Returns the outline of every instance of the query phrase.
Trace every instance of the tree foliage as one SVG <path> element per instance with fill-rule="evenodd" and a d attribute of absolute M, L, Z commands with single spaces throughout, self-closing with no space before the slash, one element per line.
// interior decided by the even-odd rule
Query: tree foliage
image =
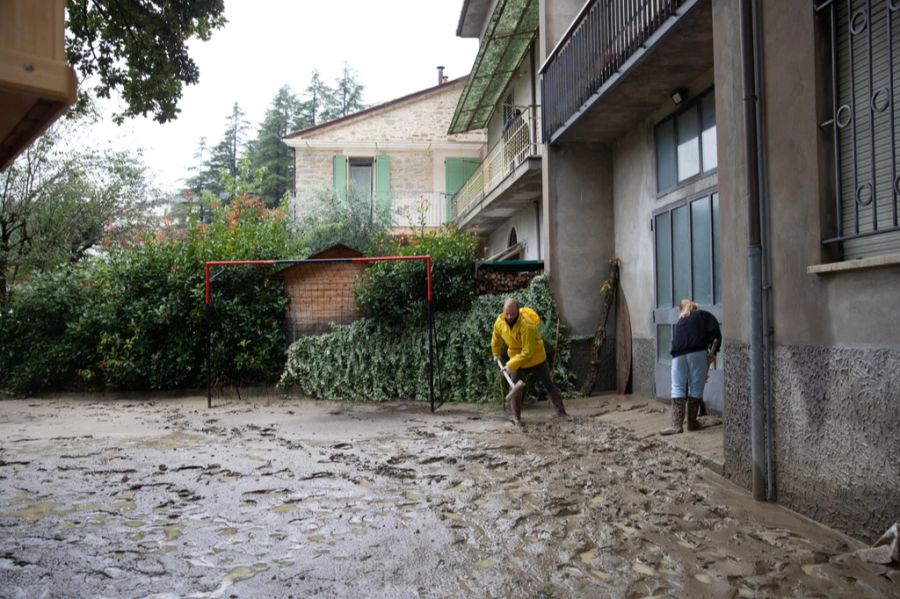
<path fill-rule="evenodd" d="M 365 318 L 349 325 L 337 325 L 331 333 L 301 338 L 289 347 L 286 367 L 280 381 L 281 386 L 298 388 L 308 395 L 322 399 L 353 401 L 421 400 L 429 398 L 427 330 L 423 319 L 413 316 L 400 322 L 391 322 L 378 318 Z M 499 371 L 491 359 L 490 341 L 492 324 L 502 309 L 504 296 L 486 295 L 475 298 L 467 309 L 438 313 L 435 317 L 435 392 L 438 399 L 446 401 L 489 402 L 502 400 Z M 569 356 L 569 339 L 563 330 L 557 335 L 558 316 L 547 276 L 534 278 L 529 288 L 514 294 L 520 302 L 537 310 L 542 320 L 539 329 L 547 349 L 554 382 L 565 391 L 572 391 L 572 376 L 567 367 Z M 526 398 L 534 399 L 544 392 L 537 380 L 527 380 Z M 365 368 L 347 368 L 347 364 L 365 364 Z"/>
<path fill-rule="evenodd" d="M 364 108 L 363 99 L 363 92 L 364 86 L 356 80 L 356 73 L 345 61 L 341 74 L 335 82 L 335 86 L 330 95 L 331 100 L 323 112 L 323 120 L 327 121 L 347 116 Z"/>
<path fill-rule="evenodd" d="M 272 101 L 261 124 L 250 153 L 253 169 L 259 173 L 255 186 L 255 190 L 269 207 L 277 206 L 282 199 L 293 187 L 294 171 L 293 151 L 282 140 L 290 132 L 310 126 L 306 116 L 303 111 L 303 105 L 288 86 L 282 86 Z"/>
<path fill-rule="evenodd" d="M 246 150 L 247 134 L 249 125 L 244 112 L 236 101 L 230 113 L 226 118 L 223 136 L 219 142 L 206 153 L 206 138 L 201 138 L 198 154 L 205 157 L 199 167 L 195 169 L 196 174 L 187 182 L 189 187 L 196 195 L 210 194 L 213 198 L 220 199 L 228 197 L 226 186 L 226 179 L 238 177 L 239 164 Z"/>
<path fill-rule="evenodd" d="M 332 188 L 324 187 L 313 193 L 306 204 L 299 209 L 294 221 L 294 229 L 301 242 L 312 254 L 337 244 L 343 244 L 365 253 L 374 251 L 386 236 L 387 229 L 390 224 L 390 215 L 388 209 L 373 202 L 371 194 L 361 193 L 352 186 L 347 194 L 336 194 Z"/>
<path fill-rule="evenodd" d="M 439 311 L 466 310 L 474 299 L 474 262 L 478 239 L 473 235 L 450 226 L 434 231 L 417 230 L 407 237 L 384 237 L 381 245 L 369 253 L 387 256 L 404 256 L 427 255 L 431 257 L 433 265 L 432 279 L 434 294 L 434 310 Z M 423 264 L 415 261 L 400 261 L 396 262 L 379 262 L 371 265 L 357 282 L 354 293 L 357 305 L 364 314 L 391 322 L 399 322 L 406 318 L 423 314 L 423 308 L 427 295 L 426 281 Z"/>
<path fill-rule="evenodd" d="M 187 228 L 143 234 L 129 242 L 112 247 L 106 257 L 37 274 L 32 280 L 16 287 L 7 306 L 0 313 L 0 386 L 21 394 L 63 388 L 136 389 L 165 389 L 202 386 L 207 381 L 203 262 L 210 260 L 246 260 L 296 256 L 303 252 L 292 243 L 282 211 L 268 209 L 257 199 L 245 196 L 216 209 L 210 225 L 191 222 Z M 277 380 L 284 362 L 285 340 L 283 324 L 286 295 L 270 267 L 236 267 L 219 274 L 212 288 L 212 372 L 219 382 L 261 382 Z"/>
<path fill-rule="evenodd" d="M 0 303 L 6 300 L 8 287 L 37 272 L 68 262 L 77 262 L 102 242 L 124 235 L 145 224 L 149 209 L 155 200 L 155 192 L 146 181 L 145 168 L 139 157 L 129 153 L 95 149 L 83 144 L 84 130 L 92 124 L 86 117 L 76 121 L 63 121 L 42 136 L 0 176 Z"/>
<path fill-rule="evenodd" d="M 79 72 L 82 79 L 96 76 L 99 80 L 94 90 L 99 97 L 109 97 L 113 90 L 118 91 L 129 106 L 114 117 L 118 123 L 129 117 L 149 115 L 162 124 L 176 118 L 179 111 L 177 107 L 184 85 L 198 83 L 199 69 L 188 53 L 187 42 L 192 39 L 208 40 L 214 31 L 224 26 L 224 0 L 173 1 L 169 0 L 67 0 L 66 58 Z"/>

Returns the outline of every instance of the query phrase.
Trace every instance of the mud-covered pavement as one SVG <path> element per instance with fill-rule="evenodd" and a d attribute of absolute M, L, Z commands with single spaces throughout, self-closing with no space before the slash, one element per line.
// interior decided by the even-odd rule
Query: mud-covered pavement
<path fill-rule="evenodd" d="M 204 398 L 150 401 L 42 400 L 0 402 L 0 597 L 855 597 L 899 597 L 898 570 L 865 563 L 849 554 L 862 546 L 775 506 L 755 503 L 747 494 L 657 439 L 641 438 L 601 420 L 599 415 L 614 408 L 614 398 L 569 402 L 573 418 L 558 421 L 545 409 L 526 408 L 524 431 L 507 423 L 501 410 L 445 406 L 432 416 L 423 404 L 354 405 L 275 398 L 238 402 L 208 410 Z"/>

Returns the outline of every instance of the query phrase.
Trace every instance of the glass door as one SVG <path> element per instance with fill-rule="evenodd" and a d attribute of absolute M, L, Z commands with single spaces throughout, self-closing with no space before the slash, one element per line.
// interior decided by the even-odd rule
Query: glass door
<path fill-rule="evenodd" d="M 717 190 L 710 190 L 697 197 L 670 205 L 655 213 L 653 220 L 654 240 L 654 263 L 656 298 L 654 321 L 656 329 L 656 395 L 660 398 L 671 398 L 671 358 L 669 354 L 673 328 L 678 319 L 679 305 L 682 298 L 690 298 L 722 322 L 720 263 L 719 195 Z M 705 403 L 710 412 L 721 414 L 723 406 L 724 376 L 722 370 L 724 357 L 721 351 L 716 363 L 711 366 L 704 394 Z"/>

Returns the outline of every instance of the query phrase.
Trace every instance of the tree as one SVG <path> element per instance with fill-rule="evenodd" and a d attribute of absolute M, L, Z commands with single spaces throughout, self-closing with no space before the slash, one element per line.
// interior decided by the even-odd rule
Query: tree
<path fill-rule="evenodd" d="M 333 102 L 333 91 L 322 81 L 318 70 L 313 70 L 309 84 L 306 89 L 302 107 L 303 118 L 306 127 L 314 126 L 328 120 L 327 115 Z"/>
<path fill-rule="evenodd" d="M 155 193 L 146 183 L 145 168 L 137 156 L 124 152 L 100 151 L 83 146 L 83 122 L 64 121 L 43 135 L 0 176 L 0 303 L 5 303 L 10 286 L 32 273 L 80 260 L 101 242 L 126 235 L 146 222 Z"/>
<path fill-rule="evenodd" d="M 156 121 L 163 123 L 176 118 L 178 113 L 177 102 L 181 98 L 183 86 L 197 83 L 200 71 L 188 54 L 186 43 L 193 38 L 207 41 L 214 31 L 225 26 L 224 0 L 173 1 L 169 0 L 67 0 L 66 58 L 80 74 L 82 79 L 95 75 L 100 79 L 94 90 L 99 97 L 109 97 L 113 90 L 118 91 L 129 106 L 113 117 L 120 123 L 126 118 L 150 114 Z"/>
<path fill-rule="evenodd" d="M 347 116 L 364 108 L 365 107 L 362 101 L 363 85 L 356 81 L 355 75 L 355 71 L 345 62 L 340 76 L 335 83 L 335 87 L 332 93 L 332 101 L 324 116 L 326 121 Z"/>
<path fill-rule="evenodd" d="M 254 188 L 268 207 L 274 207 L 292 187 L 294 172 L 293 152 L 282 140 L 289 132 L 308 126 L 301 103 L 288 86 L 283 86 L 278 91 L 270 106 L 260 127 L 256 140 L 252 145 L 251 154 L 252 169 L 259 174 Z"/>
<path fill-rule="evenodd" d="M 373 205 L 371 194 L 361 193 L 352 186 L 348 194 L 336 194 L 333 189 L 323 188 L 314 193 L 295 220 L 294 227 L 301 245 L 305 246 L 312 254 L 339 243 L 343 244 L 363 252 L 371 250 L 384 240 L 390 221 L 389 210 Z"/>
<path fill-rule="evenodd" d="M 237 102 L 234 102 L 231 114 L 226 119 L 226 125 L 225 132 L 221 141 L 209 151 L 209 155 L 195 175 L 188 182 L 189 187 L 198 195 L 208 193 L 220 199 L 225 192 L 225 174 L 233 178 L 238 175 L 238 165 L 245 147 L 246 133 L 249 126 L 244 113 Z M 202 137 L 198 151 L 201 156 L 206 153 L 206 139 Z"/>

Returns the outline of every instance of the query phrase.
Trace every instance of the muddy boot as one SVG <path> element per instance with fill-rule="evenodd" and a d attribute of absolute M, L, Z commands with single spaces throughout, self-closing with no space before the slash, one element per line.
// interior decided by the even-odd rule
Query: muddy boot
<path fill-rule="evenodd" d="M 510 399 L 511 419 L 512 423 L 518 426 L 522 426 L 521 416 L 521 412 L 523 400 L 523 393 L 519 393 Z"/>
<path fill-rule="evenodd" d="M 686 414 L 687 412 L 687 425 L 686 427 L 688 431 L 693 431 L 698 430 L 702 427 L 697 419 L 701 403 L 701 399 L 697 398 L 689 398 L 687 400 Z"/>
<path fill-rule="evenodd" d="M 561 395 L 559 391 L 555 391 L 547 393 L 551 402 L 555 409 L 556 416 L 561 417 L 567 417 L 568 415 L 564 408 L 563 401 Z"/>
<path fill-rule="evenodd" d="M 672 398 L 672 426 L 661 431 L 660 432 L 661 435 L 666 435 L 679 434 L 683 432 L 683 427 L 682 423 L 685 415 L 685 400 L 682 398 Z"/>

